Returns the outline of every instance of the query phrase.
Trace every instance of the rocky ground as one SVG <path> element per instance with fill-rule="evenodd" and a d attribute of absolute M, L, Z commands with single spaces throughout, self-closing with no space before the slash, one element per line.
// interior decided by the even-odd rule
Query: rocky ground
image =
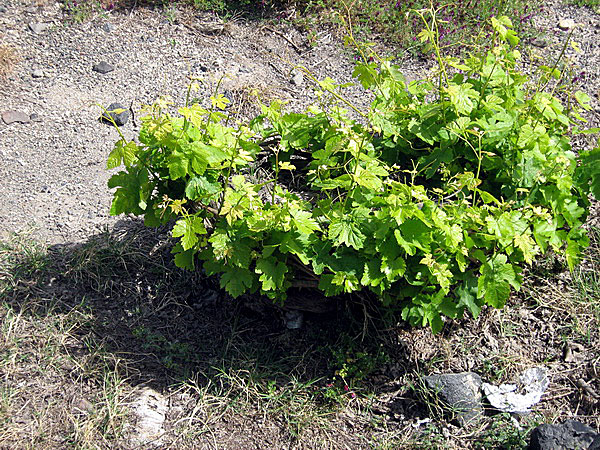
<path fill-rule="evenodd" d="M 210 401 L 201 404 L 193 377 L 180 389 L 174 388 L 164 362 L 157 363 L 158 356 L 171 355 L 163 341 L 148 350 L 149 335 L 135 329 L 156 327 L 195 354 L 208 357 L 190 362 L 211 371 L 219 352 L 238 347 L 258 352 L 261 345 L 295 356 L 298 341 L 308 349 L 322 348 L 322 337 L 332 333 L 327 319 L 314 318 L 306 326 L 306 337 L 289 332 L 269 313 L 246 312 L 239 325 L 226 300 L 222 309 L 196 300 L 220 296 L 206 287 L 164 293 L 160 287 L 173 282 L 173 278 L 153 278 L 152 263 L 137 264 L 122 281 L 121 275 L 90 276 L 91 247 L 97 256 L 109 250 L 128 260 L 113 247 L 133 248 L 153 258 L 160 246 L 134 227 L 124 227 L 122 218 L 108 217 L 111 195 L 107 187 L 106 157 L 118 135 L 114 127 L 98 121 L 103 108 L 117 101 L 133 113 L 122 128 L 127 137 L 134 137 L 139 125 L 139 108 L 165 94 L 182 104 L 191 75 L 204 80 L 198 97 L 209 96 L 222 78 L 221 90 L 250 112 L 249 91 L 256 90 L 264 99 L 281 98 L 288 100 L 292 109 L 311 102 L 309 80 L 292 72 L 294 65 L 304 65 L 319 78 L 329 76 L 340 82 L 351 81 L 352 61 L 333 29 L 316 30 L 314 40 L 284 20 L 268 21 L 224 20 L 188 9 L 164 11 L 139 6 L 93 15 L 80 23 L 71 22 L 58 2 L 7 0 L 0 7 L 0 44 L 14 48 L 20 59 L 0 87 L 0 242 L 15 233 L 26 232 L 70 261 L 56 263 L 66 274 L 19 298 L 60 293 L 68 311 L 82 311 L 82 297 L 89 301 L 85 314 L 95 313 L 88 333 L 109 345 L 129 365 L 125 378 L 138 380 L 123 397 L 133 412 L 154 405 L 154 413 L 140 418 L 125 440 L 94 442 L 100 447 L 143 445 L 156 432 L 165 433 L 160 445 L 195 448 L 198 441 L 205 448 L 332 447 L 405 446 L 480 447 L 479 433 L 445 423 L 435 406 L 425 407 L 416 393 L 420 375 L 474 371 L 489 383 L 516 382 L 524 369 L 543 366 L 547 383 L 543 400 L 534 410 L 550 423 L 572 417 L 598 429 L 600 408 L 600 361 L 597 311 L 571 299 L 598 295 L 581 289 L 564 269 L 544 268 L 531 272 L 527 287 L 504 312 L 485 310 L 476 321 L 462 321 L 435 337 L 427 330 L 401 329 L 386 337 L 392 359 L 370 379 L 377 395 L 367 403 L 348 397 L 349 407 L 336 416 L 325 431 L 314 423 L 304 424 L 301 439 L 289 431 L 289 421 L 283 425 L 250 405 L 240 417 L 213 399 L 218 415 L 211 415 Z M 572 65 L 571 84 L 591 95 L 590 127 L 600 123 L 600 16 L 589 9 L 552 1 L 534 18 L 539 31 L 525 52 L 527 71 L 559 54 L 566 35 L 571 31 L 582 52 L 566 49 Z M 58 374 L 48 386 L 24 370 L 3 374 L 5 381 L 17 377 L 24 394 L 14 416 L 28 422 L 55 392 L 70 397 L 68 414 L 89 409 L 94 388 L 82 388 L 75 395 Z M 300 368 L 309 380 L 326 372 L 327 365 L 308 354 Z M 401 64 L 410 79 L 427 70 L 428 61 L 407 57 Z M 597 276 L 597 247 L 581 275 Z M 33 434 L 0 434 L 0 443 L 24 445 L 18 438 Z M 347 96 L 360 105 L 369 100 L 358 88 L 349 88 Z M 40 440 L 30 443 L 59 449 L 69 441 Z M 59 374 L 78 373 L 72 361 L 64 367 L 52 367 Z M 191 428 L 193 417 L 201 417 L 209 431 Z M 160 296 L 162 301 L 152 306 L 152 314 L 134 315 Z M 212 350 L 206 349 L 229 333 L 230 340 Z M 72 353 L 79 354 L 84 347 L 80 338 Z M 599 221 L 597 210 L 590 218 L 590 225 Z M 177 434 L 183 423 L 190 435 Z M 580 148 L 592 143 L 582 139 L 576 141 Z M 515 420 L 526 429 L 527 418 Z M 180 359 L 191 360 L 187 350 Z M 151 391 L 138 388 L 151 383 Z M 33 323 L 28 334 L 37 334 Z M 26 394 L 40 394 L 32 401 Z"/>
<path fill-rule="evenodd" d="M 2 111 L 18 111 L 32 118 L 28 123 L 0 121 L 1 193 L 4 200 L 0 210 L 0 236 L 33 227 L 35 236 L 49 243 L 68 242 L 84 238 L 92 230 L 115 222 L 107 216 L 111 197 L 105 183 L 110 175 L 105 169 L 105 159 L 118 135 L 115 130 L 97 120 L 104 108 L 116 101 L 135 112 L 161 95 L 171 96 L 178 104 L 182 104 L 190 76 L 200 76 L 207 81 L 200 98 L 210 95 L 217 80 L 224 76 L 223 91 L 233 98 L 242 97 L 251 89 L 257 89 L 263 98 L 283 98 L 291 101 L 290 108 L 308 104 L 311 98 L 308 84 L 291 73 L 294 65 L 304 65 L 318 77 L 330 76 L 340 82 L 350 81 L 352 65 L 339 40 L 328 30 L 317 31 L 315 40 L 310 42 L 291 25 L 266 25 L 238 20 L 225 22 L 214 16 L 183 10 L 169 15 L 143 7 L 91 16 L 88 21 L 76 24 L 67 21 L 59 2 L 5 1 L 0 18 L 2 43 L 17 49 L 21 59 L 10 76 L 0 85 Z M 571 19 L 578 25 L 572 38 L 580 44 L 582 54 L 567 50 L 574 66 L 572 79 L 592 95 L 596 108 L 600 83 L 597 62 L 600 58 L 598 16 L 587 9 L 569 7 L 550 3 L 535 21 L 544 34 L 533 40 L 535 52 L 543 58 L 557 53 L 569 27 L 558 28 L 560 20 Z M 426 66 L 426 62 L 407 58 L 402 65 L 407 78 L 415 78 Z M 359 104 L 366 100 L 358 89 L 349 89 L 348 96 Z M 138 123 L 131 119 L 122 129 L 129 136 L 134 136 Z M 94 65 L 108 63 L 108 72 L 94 70 Z"/>
<path fill-rule="evenodd" d="M 291 105 L 306 104 L 309 91 L 305 80 L 291 73 L 295 65 L 302 64 L 321 78 L 329 74 L 340 81 L 349 81 L 352 67 L 338 42 L 328 30 L 319 33 L 315 46 L 308 45 L 307 39 L 291 26 L 272 27 L 258 23 L 224 22 L 211 15 L 202 15 L 189 10 L 181 11 L 169 19 L 160 12 L 143 8 L 95 17 L 81 24 L 66 22 L 60 4 L 8 1 L 0 15 L 0 23 L 3 30 L 2 42 L 18 49 L 21 60 L 1 87 L 3 111 L 18 111 L 34 117 L 27 123 L 0 123 L 1 195 L 5 199 L 0 210 L 0 235 L 33 227 L 35 236 L 50 243 L 78 241 L 99 227 L 115 223 L 108 215 L 111 196 L 105 184 L 110 174 L 105 169 L 106 157 L 118 135 L 114 129 L 97 121 L 103 108 L 116 101 L 137 112 L 141 105 L 151 103 L 160 95 L 170 96 L 181 106 L 191 76 L 201 76 L 206 82 L 197 96 L 201 98 L 211 95 L 217 81 L 224 77 L 221 87 L 225 94 L 236 99 L 255 89 L 264 98 L 283 98 L 291 101 Z M 136 132 L 140 121 L 130 120 L 122 129 L 129 138 Z M 94 70 L 94 66 L 104 61 L 109 66 L 100 72 Z M 361 95 L 357 90 L 349 95 Z"/>

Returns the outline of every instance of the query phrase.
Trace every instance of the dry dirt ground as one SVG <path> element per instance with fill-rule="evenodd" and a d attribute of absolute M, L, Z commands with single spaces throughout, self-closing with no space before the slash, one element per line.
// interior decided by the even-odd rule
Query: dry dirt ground
<path fill-rule="evenodd" d="M 159 95 L 170 95 L 181 105 L 191 75 L 205 79 L 199 98 L 209 94 L 223 76 L 222 91 L 242 104 L 254 88 L 265 98 L 287 98 L 292 109 L 311 101 L 308 82 L 292 83 L 291 68 L 300 63 L 321 78 L 329 76 L 341 82 L 351 80 L 351 59 L 332 30 L 317 30 L 314 42 L 283 19 L 274 22 L 228 21 L 186 10 L 165 12 L 142 6 L 91 16 L 82 23 L 70 23 L 58 3 L 9 0 L 0 5 L 0 44 L 15 48 L 21 59 L 0 86 L 0 111 L 19 111 L 34 117 L 27 123 L 0 124 L 0 282 L 2 333 L 0 344 L 0 448 L 275 448 L 520 448 L 533 424 L 575 418 L 597 429 L 600 425 L 600 235 L 596 235 L 585 262 L 575 274 L 569 274 L 558 256 L 546 258 L 529 271 L 527 285 L 503 311 L 485 309 L 479 317 L 449 324 L 440 335 L 402 326 L 368 328 L 366 338 L 353 306 L 342 306 L 327 316 L 309 316 L 302 330 L 286 330 L 277 311 L 227 299 L 210 280 L 173 269 L 165 230 L 147 231 L 133 218 L 111 218 L 106 157 L 118 135 L 114 128 L 98 121 L 102 107 L 117 101 L 136 112 Z M 492 383 L 513 382 L 520 371 L 540 365 L 549 369 L 550 387 L 531 415 L 511 417 L 490 412 L 479 428 L 466 430 L 452 424 L 441 406 L 426 396 L 419 377 L 434 373 L 474 371 Z M 583 51 L 567 50 L 574 66 L 573 82 L 592 97 L 591 125 L 598 124 L 600 85 L 600 17 L 589 9 L 550 2 L 536 20 L 547 46 L 531 48 L 545 61 L 559 52 L 566 33 L 556 26 L 561 18 L 571 18 L 582 25 L 573 32 Z M 428 62 L 408 58 L 402 65 L 410 78 L 425 72 Z M 136 415 L 140 402 L 154 406 L 156 423 Z M 367 374 L 347 373 L 348 388 L 339 380 L 349 362 Z M 127 136 L 134 137 L 140 119 L 134 116 L 122 129 Z M 347 93 L 358 105 L 369 100 L 357 87 Z M 116 70 L 102 75 L 91 68 L 104 60 Z M 373 311 L 363 311 L 364 321 L 380 323 Z M 590 228 L 599 222 L 597 209 L 590 218 Z"/>

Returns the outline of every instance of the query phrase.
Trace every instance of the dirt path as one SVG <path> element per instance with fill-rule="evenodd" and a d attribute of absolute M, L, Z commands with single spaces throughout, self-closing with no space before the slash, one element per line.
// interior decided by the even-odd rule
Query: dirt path
<path fill-rule="evenodd" d="M 0 87 L 0 111 L 18 111 L 34 117 L 32 122 L 7 124 L 0 120 L 0 239 L 12 232 L 33 229 L 35 237 L 50 243 L 78 241 L 99 228 L 112 224 L 116 219 L 108 216 L 111 195 L 105 183 L 110 175 L 105 169 L 105 159 L 117 136 L 116 130 L 98 121 L 101 107 L 117 102 L 136 111 L 160 95 L 170 95 L 181 105 L 190 74 L 214 81 L 225 74 L 224 92 L 233 97 L 250 88 L 257 88 L 263 95 L 291 100 L 291 106 L 310 101 L 310 91 L 305 80 L 296 85 L 290 72 L 293 64 L 303 64 L 320 77 L 329 76 L 339 81 L 349 81 L 352 67 L 341 46 L 328 30 L 319 32 L 313 46 L 296 30 L 289 26 L 280 26 L 277 30 L 257 23 L 223 22 L 212 16 L 180 11 L 169 21 L 164 14 L 144 8 L 93 17 L 91 21 L 77 24 L 67 22 L 58 2 L 37 6 L 31 1 L 8 0 L 0 17 L 1 41 L 19 50 L 21 60 L 9 78 Z M 571 51 L 578 67 L 579 81 L 596 100 L 599 84 L 598 64 L 600 57 L 598 16 L 586 9 L 567 8 L 556 3 L 547 7 L 537 21 L 546 31 L 544 52 L 558 49 L 562 31 L 556 26 L 561 18 L 572 18 L 582 25 L 574 34 L 584 53 L 580 56 Z M 105 74 L 94 71 L 93 66 L 103 61 L 113 66 L 114 70 Z M 412 61 L 402 65 L 409 76 L 419 70 L 419 62 Z M 132 119 L 122 129 L 131 138 L 138 129 Z M 349 93 L 360 103 L 363 99 L 358 89 Z M 207 85 L 200 98 L 209 97 L 211 88 Z"/>
<path fill-rule="evenodd" d="M 128 14 L 117 13 L 82 24 L 67 23 L 57 3 L 36 8 L 28 2 L 9 1 L 0 17 L 0 28 L 6 29 L 1 41 L 18 49 L 21 59 L 10 77 L 0 88 L 0 111 L 18 111 L 35 117 L 32 122 L 6 124 L 0 120 L 0 238 L 33 227 L 35 236 L 49 243 L 72 242 L 89 235 L 92 230 L 114 223 L 115 219 L 108 216 L 111 195 L 106 185 L 110 173 L 105 170 L 106 157 L 118 135 L 114 128 L 98 121 L 102 107 L 117 102 L 137 112 L 142 104 L 150 103 L 159 95 L 170 95 L 181 106 L 190 75 L 201 76 L 209 82 L 197 97 L 208 98 L 215 80 L 225 76 L 222 86 L 226 96 L 239 96 L 250 88 L 257 88 L 264 96 L 288 99 L 293 104 L 308 98 L 305 79 L 294 85 L 290 64 L 302 64 L 322 77 L 325 73 L 347 81 L 352 68 L 329 32 L 320 33 L 317 47 L 310 47 L 302 36 L 293 28 L 261 28 L 258 24 L 224 23 L 211 16 L 194 16 L 193 12 L 179 13 L 182 21 L 171 22 L 158 12 L 140 8 Z M 128 137 L 134 136 L 140 123 L 130 119 L 122 129 Z M 103 61 L 113 66 L 114 70 L 105 74 L 94 71 L 93 66 Z M 36 24 L 42 24 L 42 31 L 35 33 Z"/>

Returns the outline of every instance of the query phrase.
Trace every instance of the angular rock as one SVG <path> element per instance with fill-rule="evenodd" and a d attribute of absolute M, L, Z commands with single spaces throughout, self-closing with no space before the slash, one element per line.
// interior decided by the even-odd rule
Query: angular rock
<path fill-rule="evenodd" d="M 463 373 L 434 375 L 423 377 L 428 388 L 434 391 L 438 396 L 442 400 L 451 408 L 455 419 L 461 426 L 466 426 L 477 423 L 482 416 L 484 411 L 481 401 L 482 399 L 481 389 L 482 381 L 480 376 L 474 373 L 468 372 Z"/>
<path fill-rule="evenodd" d="M 575 27 L 575 21 L 572 19 L 561 19 L 559 22 L 558 27 L 562 30 L 567 31 Z"/>
<path fill-rule="evenodd" d="M 553 450 L 557 449 L 570 450 L 580 449 L 587 450 L 596 450 L 600 449 L 600 434 L 596 433 L 593 429 L 577 421 L 569 420 L 559 425 L 544 424 L 537 427 L 531 432 L 529 450 Z"/>
<path fill-rule="evenodd" d="M 3 6 L 0 6 L 0 13 L 5 13 L 7 12 L 7 8 Z"/>
<path fill-rule="evenodd" d="M 548 387 L 549 383 L 547 375 L 547 370 L 543 367 L 534 367 L 526 370 L 522 373 L 518 384 L 503 384 L 496 386 L 487 383 L 483 383 L 482 387 L 483 391 L 491 405 L 495 408 L 504 412 L 519 413 L 525 413 L 529 412 L 531 407 L 539 402 L 543 394 Z"/>
<path fill-rule="evenodd" d="M 304 82 L 304 78 L 302 72 L 301 72 L 297 70 L 293 70 L 292 73 L 292 77 L 290 81 L 293 84 L 297 86 L 302 86 Z"/>
<path fill-rule="evenodd" d="M 136 422 L 133 439 L 133 443 L 140 446 L 140 448 L 147 448 L 161 446 L 161 438 L 164 433 L 163 426 L 168 408 L 167 400 L 162 394 L 148 387 L 142 390 L 137 398 L 132 405 L 136 418 Z"/>
<path fill-rule="evenodd" d="M 284 313 L 286 327 L 289 329 L 301 329 L 304 321 L 304 312 L 297 310 L 289 310 Z"/>
<path fill-rule="evenodd" d="M 126 124 L 129 119 L 130 115 L 129 110 L 119 103 L 112 103 L 106 108 L 107 112 L 103 113 L 101 117 L 100 116 L 100 121 L 107 124 L 113 125 L 113 120 L 117 126 L 122 126 Z M 118 110 L 123 110 L 120 112 L 115 112 Z M 112 117 L 112 121 L 110 119 Z"/>
<path fill-rule="evenodd" d="M 92 70 L 101 74 L 105 74 L 115 70 L 115 67 L 105 61 L 101 61 L 93 66 Z"/>
<path fill-rule="evenodd" d="M 105 32 L 110 33 L 113 31 L 114 31 L 115 27 L 112 23 L 108 22 L 107 22 L 103 24 L 103 27 L 102 27 Z"/>
<path fill-rule="evenodd" d="M 8 125 L 12 123 L 27 123 L 31 121 L 30 116 L 22 112 L 18 111 L 4 111 L 2 114 L 2 119 L 4 123 Z"/>
<path fill-rule="evenodd" d="M 44 72 L 40 69 L 35 69 L 31 74 L 33 78 L 41 78 L 44 76 Z"/>
<path fill-rule="evenodd" d="M 42 33 L 51 27 L 51 24 L 47 23 L 35 23 L 33 22 L 28 25 L 31 31 L 36 34 L 40 34 Z"/>

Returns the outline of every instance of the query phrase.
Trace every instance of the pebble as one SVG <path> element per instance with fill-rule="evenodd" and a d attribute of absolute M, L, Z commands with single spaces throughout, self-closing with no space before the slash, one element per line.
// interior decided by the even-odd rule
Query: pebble
<path fill-rule="evenodd" d="M 285 312 L 285 324 L 288 329 L 301 329 L 304 321 L 304 315 L 302 311 L 294 310 L 290 310 Z"/>
<path fill-rule="evenodd" d="M 0 13 L 5 13 L 7 12 L 7 8 L 3 6 L 0 6 Z"/>
<path fill-rule="evenodd" d="M 41 78 L 44 76 L 44 72 L 40 69 L 35 69 L 31 74 L 33 78 Z"/>
<path fill-rule="evenodd" d="M 105 74 L 115 70 L 115 67 L 105 61 L 101 61 L 93 66 L 92 70 L 101 74 Z"/>
<path fill-rule="evenodd" d="M 302 72 L 293 69 L 292 73 L 292 77 L 290 81 L 293 84 L 297 86 L 302 86 L 304 82 L 304 80 Z"/>
<path fill-rule="evenodd" d="M 29 117 L 31 121 L 36 122 L 41 122 L 42 120 L 38 113 L 32 113 Z"/>
<path fill-rule="evenodd" d="M 31 22 L 33 23 L 29 23 L 29 27 L 32 32 L 36 34 L 39 34 L 44 32 L 45 31 L 50 28 L 51 24 L 47 23 L 37 23 Z"/>
<path fill-rule="evenodd" d="M 8 125 L 15 122 L 20 123 L 26 123 L 30 122 L 30 116 L 22 112 L 18 111 L 4 111 L 2 114 L 2 120 Z"/>
<path fill-rule="evenodd" d="M 115 27 L 112 23 L 107 22 L 103 24 L 103 27 L 102 27 L 105 32 L 110 33 L 114 31 Z"/>
<path fill-rule="evenodd" d="M 546 40 L 540 38 L 536 38 L 531 41 L 531 43 L 532 45 L 539 48 L 543 48 L 547 47 L 548 43 Z"/>
<path fill-rule="evenodd" d="M 559 22 L 558 27 L 562 30 L 567 31 L 575 27 L 575 23 L 573 19 L 561 19 Z"/>
<path fill-rule="evenodd" d="M 108 117 L 110 116 L 117 126 L 122 126 L 126 124 L 129 119 L 130 114 L 129 110 L 119 103 L 112 103 L 105 109 L 108 111 L 108 115 L 105 111 L 100 118 L 101 122 L 111 125 L 113 125 L 112 121 Z M 119 113 L 110 112 L 119 109 L 125 110 Z"/>

